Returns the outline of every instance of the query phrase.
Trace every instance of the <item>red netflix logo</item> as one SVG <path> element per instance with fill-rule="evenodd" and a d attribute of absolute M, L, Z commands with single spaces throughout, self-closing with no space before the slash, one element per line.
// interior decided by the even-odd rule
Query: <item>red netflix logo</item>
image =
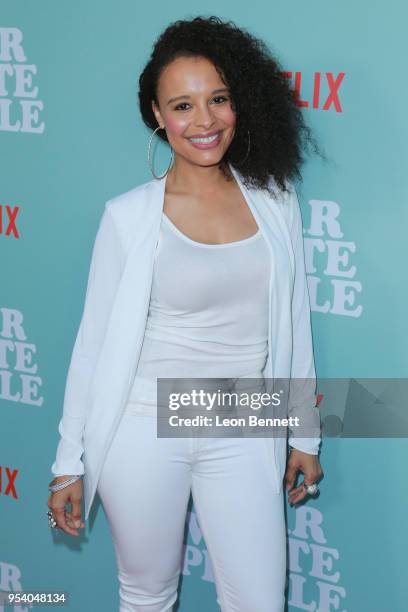
<path fill-rule="evenodd" d="M 335 79 L 332 72 L 326 72 L 323 77 L 321 72 L 314 72 L 312 91 L 312 98 L 311 102 L 302 98 L 302 72 L 290 72 L 286 71 L 282 73 L 286 77 L 291 79 L 294 74 L 294 90 L 296 99 L 298 106 L 303 107 L 317 109 L 328 111 L 333 105 L 335 112 L 342 112 L 339 95 L 339 88 L 345 76 L 344 72 L 339 73 Z M 323 102 L 321 99 L 323 84 L 328 86 L 328 94 Z"/>
<path fill-rule="evenodd" d="M 16 490 L 14 482 L 18 472 L 17 468 L 11 471 L 9 467 L 1 466 L 0 464 L 0 493 L 7 496 L 11 494 L 15 498 L 13 499 L 18 499 L 18 496 Z"/>
<path fill-rule="evenodd" d="M 20 236 L 16 226 L 16 217 L 20 209 L 17 205 L 13 208 L 9 205 L 0 205 L 0 235 L 4 234 L 5 236 L 9 236 L 12 232 L 15 238 L 19 238 Z"/>

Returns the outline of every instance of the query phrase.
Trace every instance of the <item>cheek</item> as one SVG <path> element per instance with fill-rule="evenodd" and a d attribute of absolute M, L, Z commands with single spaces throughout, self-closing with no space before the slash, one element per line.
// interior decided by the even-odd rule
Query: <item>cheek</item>
<path fill-rule="evenodd" d="M 236 122 L 236 115 L 235 113 L 231 107 L 226 105 L 219 109 L 218 117 L 227 125 L 230 127 L 234 127 Z"/>
<path fill-rule="evenodd" d="M 167 131 L 170 135 L 175 137 L 184 135 L 183 133 L 188 125 L 187 119 L 180 116 L 178 117 L 173 115 L 166 118 L 166 123 Z"/>

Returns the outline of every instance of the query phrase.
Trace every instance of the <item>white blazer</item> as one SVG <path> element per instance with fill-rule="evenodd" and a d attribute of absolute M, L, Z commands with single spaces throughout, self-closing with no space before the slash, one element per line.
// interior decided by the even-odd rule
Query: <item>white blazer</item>
<path fill-rule="evenodd" d="M 65 387 L 63 413 L 58 428 L 60 438 L 51 471 L 55 475 L 83 474 L 85 513 L 85 520 L 88 518 L 105 458 L 120 421 L 136 371 L 143 340 L 149 304 L 155 251 L 158 241 L 164 201 L 166 178 L 151 180 L 107 201 L 99 225 L 93 249 L 83 311 L 72 354 Z M 273 198 L 266 190 L 244 187 L 241 174 L 230 164 L 231 170 L 270 250 L 272 264 L 269 291 L 269 317 L 268 354 L 263 374 L 267 380 L 297 378 L 306 380 L 311 384 L 303 385 L 300 393 L 290 399 L 289 414 L 307 416 L 311 438 L 289 437 L 290 444 L 306 452 L 317 454 L 320 441 L 320 419 L 316 401 L 316 385 L 310 316 L 310 304 L 305 268 L 301 213 L 295 188 L 289 181 L 290 194 L 279 191 L 279 197 Z M 281 491 L 287 456 L 287 438 L 270 438 L 273 449 L 276 491 Z"/>

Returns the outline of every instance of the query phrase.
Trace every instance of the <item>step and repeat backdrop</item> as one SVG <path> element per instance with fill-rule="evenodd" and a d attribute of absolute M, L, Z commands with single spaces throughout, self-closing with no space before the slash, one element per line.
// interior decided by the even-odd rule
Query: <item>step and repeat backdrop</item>
<path fill-rule="evenodd" d="M 0 315 L 0 591 L 67 592 L 70 610 L 77 612 L 118 610 L 118 582 L 111 536 L 99 497 L 79 539 L 49 529 L 46 516 L 50 467 L 55 457 L 67 370 L 82 309 L 93 241 L 106 200 L 152 178 L 146 161 L 149 132 L 142 123 L 137 106 L 137 80 L 158 34 L 173 20 L 213 14 L 235 22 L 265 40 L 287 71 L 307 120 L 327 157 L 308 156 L 297 188 L 302 211 L 317 374 L 322 381 L 322 419 L 325 433 L 319 457 L 324 471 L 320 496 L 292 509 L 286 502 L 288 551 L 288 611 L 401 612 L 406 609 L 407 488 L 406 484 L 407 442 L 402 414 L 393 393 L 407 375 L 407 150 L 405 25 L 407 14 L 404 2 L 351 2 L 257 0 L 248 4 L 192 0 L 154 3 L 101 1 L 0 0 L 0 242 L 1 272 Z M 212 565 L 192 503 L 186 518 L 185 549 L 179 600 L 180 612 L 210 612 L 218 610 Z M 343 435 L 344 417 L 363 405 L 367 416 L 374 407 L 389 435 L 381 435 L 381 424 L 372 435 Z M 336 398 L 323 390 L 325 379 L 340 379 Z M 159 151 L 158 167 L 165 168 L 170 154 L 163 146 Z M 24 612 L 32 607 L 22 602 L 7 609 Z M 397 414 L 402 427 L 391 427 Z"/>

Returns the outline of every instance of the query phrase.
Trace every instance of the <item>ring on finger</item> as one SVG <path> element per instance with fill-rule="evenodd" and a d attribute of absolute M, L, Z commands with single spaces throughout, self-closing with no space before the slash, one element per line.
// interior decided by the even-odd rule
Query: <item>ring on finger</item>
<path fill-rule="evenodd" d="M 303 482 L 303 486 L 308 494 L 314 496 L 312 495 L 316 495 L 319 490 L 318 486 L 316 482 L 310 484 L 306 484 L 304 480 Z"/>
<path fill-rule="evenodd" d="M 48 510 L 46 514 L 47 514 L 48 520 L 48 526 L 54 529 L 59 529 L 59 527 L 53 515 L 51 510 Z"/>

